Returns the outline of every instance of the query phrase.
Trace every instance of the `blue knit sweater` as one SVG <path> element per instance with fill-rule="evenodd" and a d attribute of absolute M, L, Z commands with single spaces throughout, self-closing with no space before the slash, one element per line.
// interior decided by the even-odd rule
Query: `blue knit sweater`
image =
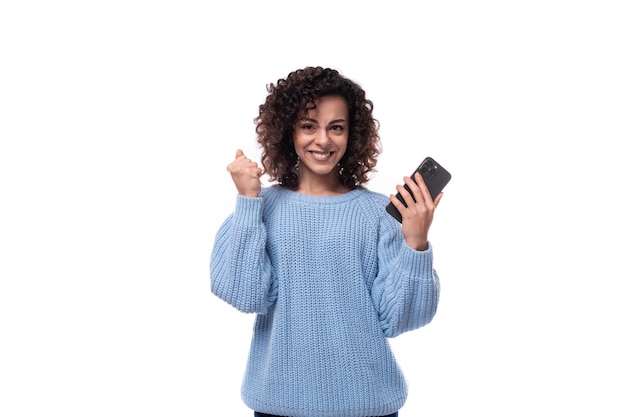
<path fill-rule="evenodd" d="M 387 196 L 364 189 L 357 189 L 342 195 L 321 197 L 301 194 L 276 186 L 263 188 L 258 198 L 237 196 L 236 207 L 217 232 L 211 258 L 211 285 L 213 293 L 242 312 L 257 313 L 247 367 L 242 386 L 242 400 L 251 409 L 270 414 L 297 417 L 359 417 L 387 415 L 400 409 L 407 398 L 407 387 L 402 372 L 394 358 L 387 339 L 428 324 L 435 314 L 439 297 L 439 281 L 433 266 L 431 247 L 424 251 L 415 251 L 404 242 L 400 224 L 385 211 Z"/>

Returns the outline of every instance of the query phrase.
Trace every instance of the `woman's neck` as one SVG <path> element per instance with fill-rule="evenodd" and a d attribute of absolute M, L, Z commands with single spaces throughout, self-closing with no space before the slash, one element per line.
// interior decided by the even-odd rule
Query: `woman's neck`
<path fill-rule="evenodd" d="M 330 196 L 344 194 L 352 190 L 350 188 L 340 183 L 338 176 L 333 175 L 325 178 L 321 177 L 317 177 L 308 179 L 301 177 L 298 186 L 292 190 L 304 194 L 318 196 Z"/>

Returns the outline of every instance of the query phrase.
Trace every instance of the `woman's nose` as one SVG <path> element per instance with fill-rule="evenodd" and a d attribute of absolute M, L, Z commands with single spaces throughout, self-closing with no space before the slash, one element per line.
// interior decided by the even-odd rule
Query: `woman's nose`
<path fill-rule="evenodd" d="M 323 129 L 319 131 L 319 133 L 316 138 L 316 143 L 323 145 L 328 143 L 331 141 L 329 136 L 328 131 L 327 131 Z"/>

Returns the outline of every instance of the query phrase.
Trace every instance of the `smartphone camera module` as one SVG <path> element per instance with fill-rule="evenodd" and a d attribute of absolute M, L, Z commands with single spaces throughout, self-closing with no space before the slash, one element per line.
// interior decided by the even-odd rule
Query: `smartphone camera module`
<path fill-rule="evenodd" d="M 437 171 L 437 165 L 431 160 L 425 163 L 420 169 L 420 174 L 425 178 L 432 178 L 436 175 Z"/>

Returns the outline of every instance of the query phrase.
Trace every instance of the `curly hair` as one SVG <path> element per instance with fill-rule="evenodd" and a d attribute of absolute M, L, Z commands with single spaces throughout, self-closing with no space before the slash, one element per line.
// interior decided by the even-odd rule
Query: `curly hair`
<path fill-rule="evenodd" d="M 347 101 L 349 117 L 349 132 L 347 150 L 340 162 L 339 174 L 341 183 L 351 189 L 358 188 L 367 182 L 376 165 L 378 156 L 381 152 L 378 121 L 373 117 L 373 104 L 366 96 L 365 92 L 359 85 L 343 76 L 337 70 L 321 67 L 308 67 L 291 72 L 287 77 L 267 86 L 268 95 L 264 104 L 259 106 L 259 115 L 255 118 L 257 141 L 262 149 L 261 162 L 270 179 L 285 187 L 296 189 L 299 183 L 298 159 L 293 142 L 295 124 L 302 113 L 315 107 L 314 101 L 322 96 L 335 95 L 341 96 Z"/>

